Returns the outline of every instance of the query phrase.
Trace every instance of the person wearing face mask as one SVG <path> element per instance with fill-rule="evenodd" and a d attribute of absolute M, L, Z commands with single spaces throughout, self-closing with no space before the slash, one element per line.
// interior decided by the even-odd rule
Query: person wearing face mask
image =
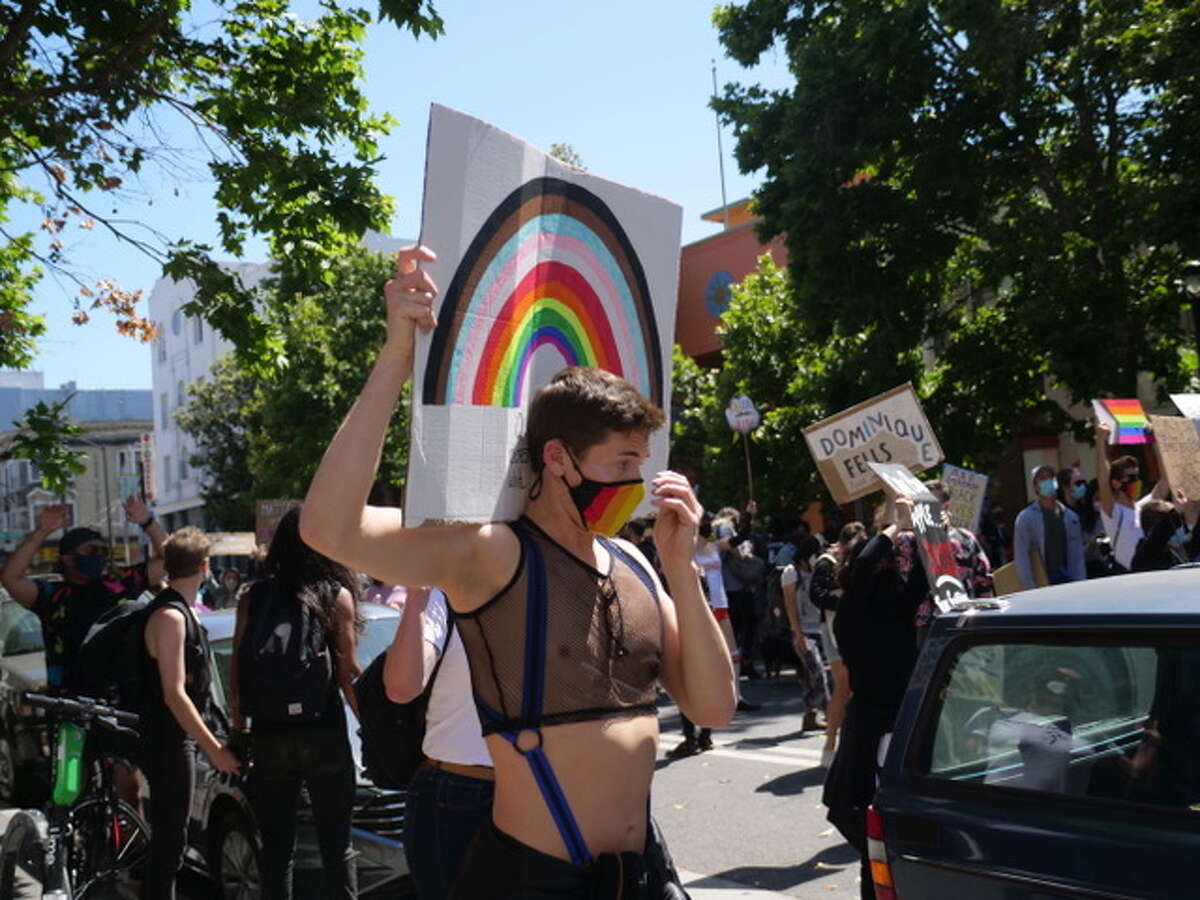
<path fill-rule="evenodd" d="M 420 263 L 436 258 L 427 248 L 413 246 L 398 252 L 396 276 L 385 285 L 387 337 L 360 396 L 327 449 L 302 508 L 301 535 L 314 550 L 389 583 L 440 586 L 446 596 L 467 656 L 475 702 L 496 778 L 491 821 L 476 833 L 450 897 L 472 900 L 518 900 L 525 897 L 630 900 L 664 897 L 664 876 L 647 811 L 659 740 L 656 687 L 661 682 L 686 716 L 702 728 L 728 725 L 736 705 L 735 679 L 725 641 L 704 596 L 692 562 L 702 510 L 686 478 L 673 472 L 659 472 L 648 486 L 656 516 L 653 537 L 667 586 L 633 544 L 610 539 L 631 517 L 648 488 L 642 474 L 651 435 L 666 422 L 662 411 L 626 380 L 596 367 L 565 367 L 532 397 L 527 409 L 525 445 L 534 478 L 521 516 L 514 521 L 407 528 L 394 509 L 367 506 L 385 436 L 412 367 L 416 331 L 435 328 L 433 282 Z"/>
<path fill-rule="evenodd" d="M 1145 535 L 1140 542 L 1132 560 L 1131 571 L 1138 572 L 1165 570 L 1200 558 L 1200 530 L 1197 526 L 1197 521 L 1200 517 L 1200 501 L 1190 501 L 1181 490 L 1176 492 L 1174 503 L 1158 500 L 1152 500 L 1142 506 L 1141 521 Z"/>
<path fill-rule="evenodd" d="M 1082 531 L 1078 515 L 1057 499 L 1059 487 L 1055 469 L 1048 465 L 1035 467 L 1032 473 L 1032 481 L 1037 499 L 1018 514 L 1014 528 L 1014 561 L 1024 590 L 1040 586 L 1036 573 L 1037 561 L 1043 566 L 1049 584 L 1058 584 L 1085 579 L 1086 575 L 1084 560 Z"/>
<path fill-rule="evenodd" d="M 129 519 L 142 528 L 150 542 L 151 552 L 148 561 L 118 573 L 113 572 L 106 541 L 100 532 L 84 527 L 68 529 L 59 541 L 59 569 L 63 578 L 61 583 L 30 579 L 25 573 L 47 537 L 67 524 L 69 506 L 50 506 L 40 511 L 37 527 L 9 558 L 0 572 L 0 581 L 13 599 L 37 614 L 41 622 L 45 647 L 47 684 L 52 688 L 70 687 L 72 668 L 80 646 L 89 629 L 99 617 L 122 601 L 136 599 L 151 585 L 158 585 L 163 576 L 163 545 L 167 535 L 142 501 L 132 498 L 124 504 Z"/>
<path fill-rule="evenodd" d="M 1141 520 L 1141 512 L 1144 505 L 1154 499 L 1161 500 L 1167 498 L 1167 486 L 1165 480 L 1159 482 L 1150 494 L 1142 497 L 1142 482 L 1139 462 L 1135 457 L 1127 455 L 1109 462 L 1106 452 L 1112 429 L 1106 424 L 1098 421 L 1096 429 L 1097 470 L 1099 483 L 1098 500 L 1103 524 L 1111 545 L 1116 562 L 1126 571 L 1131 570 L 1135 552 L 1145 533 Z"/>

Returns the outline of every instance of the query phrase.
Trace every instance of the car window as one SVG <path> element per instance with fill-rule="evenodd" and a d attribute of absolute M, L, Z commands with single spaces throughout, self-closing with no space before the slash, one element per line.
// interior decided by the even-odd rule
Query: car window
<path fill-rule="evenodd" d="M 357 655 L 360 666 L 364 668 L 381 652 L 385 651 L 389 645 L 395 632 L 398 617 L 385 617 L 366 620 L 364 631 L 358 636 Z M 221 686 L 227 697 L 229 687 L 232 650 L 233 646 L 232 637 L 210 642 Z"/>
<path fill-rule="evenodd" d="M 41 624 L 37 615 L 14 601 L 0 602 L 0 656 L 15 656 L 44 650 Z"/>
<path fill-rule="evenodd" d="M 933 719 L 934 732 L 920 769 L 931 777 L 980 785 L 1178 807 L 1200 812 L 1200 690 L 1200 648 L 1148 643 L 1141 645 L 978 644 L 963 650 L 952 663 Z"/>

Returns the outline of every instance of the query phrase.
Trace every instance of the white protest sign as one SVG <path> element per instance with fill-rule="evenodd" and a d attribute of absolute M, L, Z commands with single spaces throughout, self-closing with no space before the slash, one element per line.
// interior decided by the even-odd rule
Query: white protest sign
<path fill-rule="evenodd" d="M 989 480 L 986 475 L 949 464 L 943 464 L 941 479 L 949 492 L 950 498 L 947 508 L 952 525 L 977 533 Z"/>
<path fill-rule="evenodd" d="M 671 362 L 680 250 L 681 207 L 561 163 L 494 126 L 435 104 L 430 118 L 421 240 L 439 255 L 427 268 L 441 290 L 436 302 L 438 325 L 431 334 L 419 336 L 416 350 L 406 522 L 415 525 L 428 519 L 478 521 L 511 519 L 521 512 L 532 479 L 523 440 L 528 399 L 566 365 L 592 365 L 620 374 L 665 411 L 670 410 Z M 653 436 L 647 473 L 666 468 L 669 424 Z"/>
<path fill-rule="evenodd" d="M 726 419 L 732 430 L 741 434 L 745 435 L 757 428 L 761 421 L 760 415 L 751 399 L 743 395 L 739 395 L 732 398 L 725 412 Z"/>
<path fill-rule="evenodd" d="M 804 431 L 807 443 L 828 488 L 839 503 L 847 503 L 881 488 L 879 477 L 870 467 L 870 463 L 898 463 L 916 472 L 924 471 L 942 461 L 944 454 L 910 384 L 907 383 L 808 427 Z"/>

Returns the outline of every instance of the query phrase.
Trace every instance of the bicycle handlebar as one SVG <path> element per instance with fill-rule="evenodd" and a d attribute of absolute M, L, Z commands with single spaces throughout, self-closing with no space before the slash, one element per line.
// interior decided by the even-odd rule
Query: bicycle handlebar
<path fill-rule="evenodd" d="M 96 724 L 112 732 L 137 738 L 137 732 L 132 730 L 139 724 L 139 718 L 137 714 L 105 705 L 94 699 L 85 697 L 54 697 L 33 692 L 26 692 L 23 696 L 24 702 L 29 705 L 84 724 Z"/>

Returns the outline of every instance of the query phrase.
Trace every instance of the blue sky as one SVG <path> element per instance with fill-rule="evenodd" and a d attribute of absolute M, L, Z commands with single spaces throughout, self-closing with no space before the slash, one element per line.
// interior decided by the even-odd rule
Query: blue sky
<path fill-rule="evenodd" d="M 366 90 L 374 109 L 389 112 L 400 124 L 383 140 L 382 187 L 397 199 L 393 235 L 412 236 L 418 234 L 428 107 L 434 100 L 491 122 L 545 149 L 555 142 L 571 143 L 593 173 L 673 199 L 684 207 L 683 241 L 697 240 L 717 228 L 698 217 L 721 203 L 714 117 L 707 105 L 711 92 L 711 59 L 716 58 L 719 82 L 756 81 L 775 88 L 789 84 L 784 55 L 768 55 L 760 68 L 749 74 L 724 57 L 710 20 L 710 0 L 608 0 L 604 3 L 566 4 L 537 0 L 497 3 L 486 0 L 437 0 L 447 27 L 442 39 L 415 41 L 409 34 L 384 25 L 373 26 L 366 45 Z M 90 324 L 76 327 L 68 321 L 73 287 L 48 278 L 38 287 L 36 309 L 48 316 L 49 330 L 33 368 L 45 371 L 48 387 L 73 379 L 82 388 L 150 388 L 150 349 L 115 334 L 110 318 L 98 313 Z M 123 215 L 141 217 L 172 237 L 214 242 L 212 189 L 198 163 L 195 175 L 182 180 L 152 172 L 129 192 L 120 210 Z M 149 292 L 160 271 L 153 261 L 97 232 L 70 231 L 71 260 L 97 278 L 113 276 L 123 287 Z M 749 194 L 758 179 L 739 174 L 732 158 L 732 135 L 725 130 L 726 186 L 730 200 Z M 261 247 L 250 246 L 245 259 L 261 259 Z M 13 224 L 34 228 L 37 220 L 22 216 Z"/>

